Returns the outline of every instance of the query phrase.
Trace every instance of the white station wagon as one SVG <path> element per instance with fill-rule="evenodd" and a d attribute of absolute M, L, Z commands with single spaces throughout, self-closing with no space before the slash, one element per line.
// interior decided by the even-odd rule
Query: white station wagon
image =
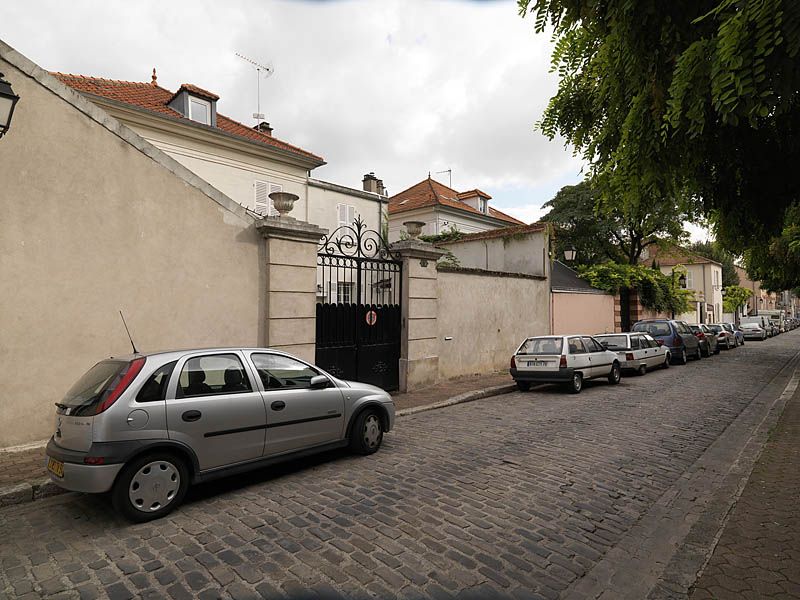
<path fill-rule="evenodd" d="M 644 375 L 649 369 L 658 368 L 666 368 L 670 367 L 671 354 L 668 347 L 660 345 L 651 335 L 643 333 L 618 333 L 614 334 L 602 334 L 594 336 L 604 347 L 617 353 L 622 370 L 636 371 L 640 375 Z"/>
<path fill-rule="evenodd" d="M 616 353 L 606 349 L 590 335 L 565 335 L 563 336 L 544 336 L 527 338 L 517 350 L 511 360 L 510 371 L 512 377 L 521 391 L 528 391 L 533 383 L 564 383 L 572 393 L 580 393 L 584 380 L 602 377 L 606 377 L 611 384 L 619 384 L 621 372 L 620 363 Z"/>

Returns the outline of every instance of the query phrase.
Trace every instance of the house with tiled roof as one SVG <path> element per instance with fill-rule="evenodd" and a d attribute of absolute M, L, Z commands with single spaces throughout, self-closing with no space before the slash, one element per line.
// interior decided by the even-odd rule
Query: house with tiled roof
<path fill-rule="evenodd" d="M 723 305 L 722 265 L 718 262 L 675 245 L 662 248 L 656 245 L 650 245 L 640 259 L 643 263 L 654 264 L 665 274 L 674 276 L 683 287 L 693 293 L 693 307 L 689 312 L 675 317 L 690 323 L 713 323 L 722 321 Z"/>
<path fill-rule="evenodd" d="M 290 215 L 331 230 L 351 221 L 359 214 L 371 229 L 380 230 L 385 218 L 387 197 L 381 182 L 371 174 L 365 177 L 362 190 L 311 178 L 311 171 L 327 163 L 319 155 L 277 137 L 269 123 L 263 121 L 252 127 L 219 113 L 220 96 L 192 83 L 184 83 L 175 92 L 159 85 L 155 69 L 149 82 L 135 82 L 53 72 L 57 79 L 85 97 L 229 197 L 248 209 L 260 214 L 275 214 L 268 194 L 278 191 L 292 192 L 299 197 Z"/>
<path fill-rule="evenodd" d="M 474 233 L 517 225 L 526 225 L 522 222 L 489 205 L 492 196 L 478 189 L 459 192 L 429 177 L 428 178 L 389 198 L 389 240 L 395 241 L 401 238 L 405 229 L 402 223 L 412 221 L 423 222 L 422 235 L 437 235 L 448 231 L 457 230 L 464 233 Z"/>

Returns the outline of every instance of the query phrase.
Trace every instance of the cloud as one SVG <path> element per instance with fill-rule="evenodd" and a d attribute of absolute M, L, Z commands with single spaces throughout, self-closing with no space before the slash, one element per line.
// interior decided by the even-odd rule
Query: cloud
<path fill-rule="evenodd" d="M 197 0 L 190 5 L 149 1 L 123 3 L 69 2 L 33 0 L 4 7 L 3 39 L 46 69 L 146 82 L 153 67 L 158 67 L 159 83 L 173 90 L 186 81 L 220 94 L 219 111 L 248 124 L 257 106 L 255 69 L 235 56 L 235 52 L 275 66 L 274 76 L 261 80 L 261 109 L 279 137 L 323 156 L 329 164 L 314 172 L 314 176 L 358 188 L 363 174 L 373 170 L 393 193 L 407 188 L 432 172 L 451 169 L 455 189 L 481 188 L 494 196 L 493 204 L 518 216 L 531 215 L 562 185 L 579 181 L 581 164 L 558 140 L 550 141 L 533 129 L 558 81 L 549 71 L 549 36 L 534 34 L 532 20 L 519 18 L 515 2 L 416 1 L 384 0 L 380 2 L 325 1 L 216 2 Z"/>

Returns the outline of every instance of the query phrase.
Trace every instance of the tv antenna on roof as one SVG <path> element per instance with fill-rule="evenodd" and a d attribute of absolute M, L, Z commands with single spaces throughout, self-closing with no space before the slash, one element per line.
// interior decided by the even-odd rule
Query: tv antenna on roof
<path fill-rule="evenodd" d="M 438 174 L 448 173 L 449 177 L 449 183 L 448 188 L 449 186 L 452 190 L 452 169 L 447 169 L 449 170 L 440 171 L 435 173 Z"/>
<path fill-rule="evenodd" d="M 253 114 L 253 118 L 256 120 L 257 124 L 265 118 L 264 114 L 261 113 L 260 106 L 260 81 L 262 77 L 267 78 L 274 74 L 274 67 L 271 63 L 267 65 L 261 64 L 237 52 L 236 51 L 236 56 L 249 63 L 257 69 L 257 112 Z"/>

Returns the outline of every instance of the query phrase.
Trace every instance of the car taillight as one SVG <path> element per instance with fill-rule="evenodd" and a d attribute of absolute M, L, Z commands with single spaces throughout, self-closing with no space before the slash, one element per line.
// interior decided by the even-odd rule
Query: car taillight
<path fill-rule="evenodd" d="M 680 346 L 683 345 L 684 342 L 681 336 L 677 336 L 676 339 L 676 346 Z"/>
<path fill-rule="evenodd" d="M 515 358 L 513 355 L 510 362 L 510 368 L 515 369 L 516 367 L 516 363 Z"/>
<path fill-rule="evenodd" d="M 107 396 L 98 404 L 95 414 L 101 413 L 109 408 L 121 395 L 140 372 L 146 361 L 146 357 L 141 357 L 133 360 L 128 366 L 127 370 L 119 376 L 118 380 L 114 383 L 112 388 L 107 392 Z"/>
<path fill-rule="evenodd" d="M 657 339 L 656 342 L 659 347 L 663 346 L 664 345 L 664 341 L 660 339 Z"/>
<path fill-rule="evenodd" d="M 633 353 L 626 353 L 626 360 L 628 361 L 632 361 L 634 360 L 634 356 Z"/>
<path fill-rule="evenodd" d="M 566 368 L 567 366 L 567 358 L 565 355 L 561 355 L 559 365 L 560 368 Z"/>

